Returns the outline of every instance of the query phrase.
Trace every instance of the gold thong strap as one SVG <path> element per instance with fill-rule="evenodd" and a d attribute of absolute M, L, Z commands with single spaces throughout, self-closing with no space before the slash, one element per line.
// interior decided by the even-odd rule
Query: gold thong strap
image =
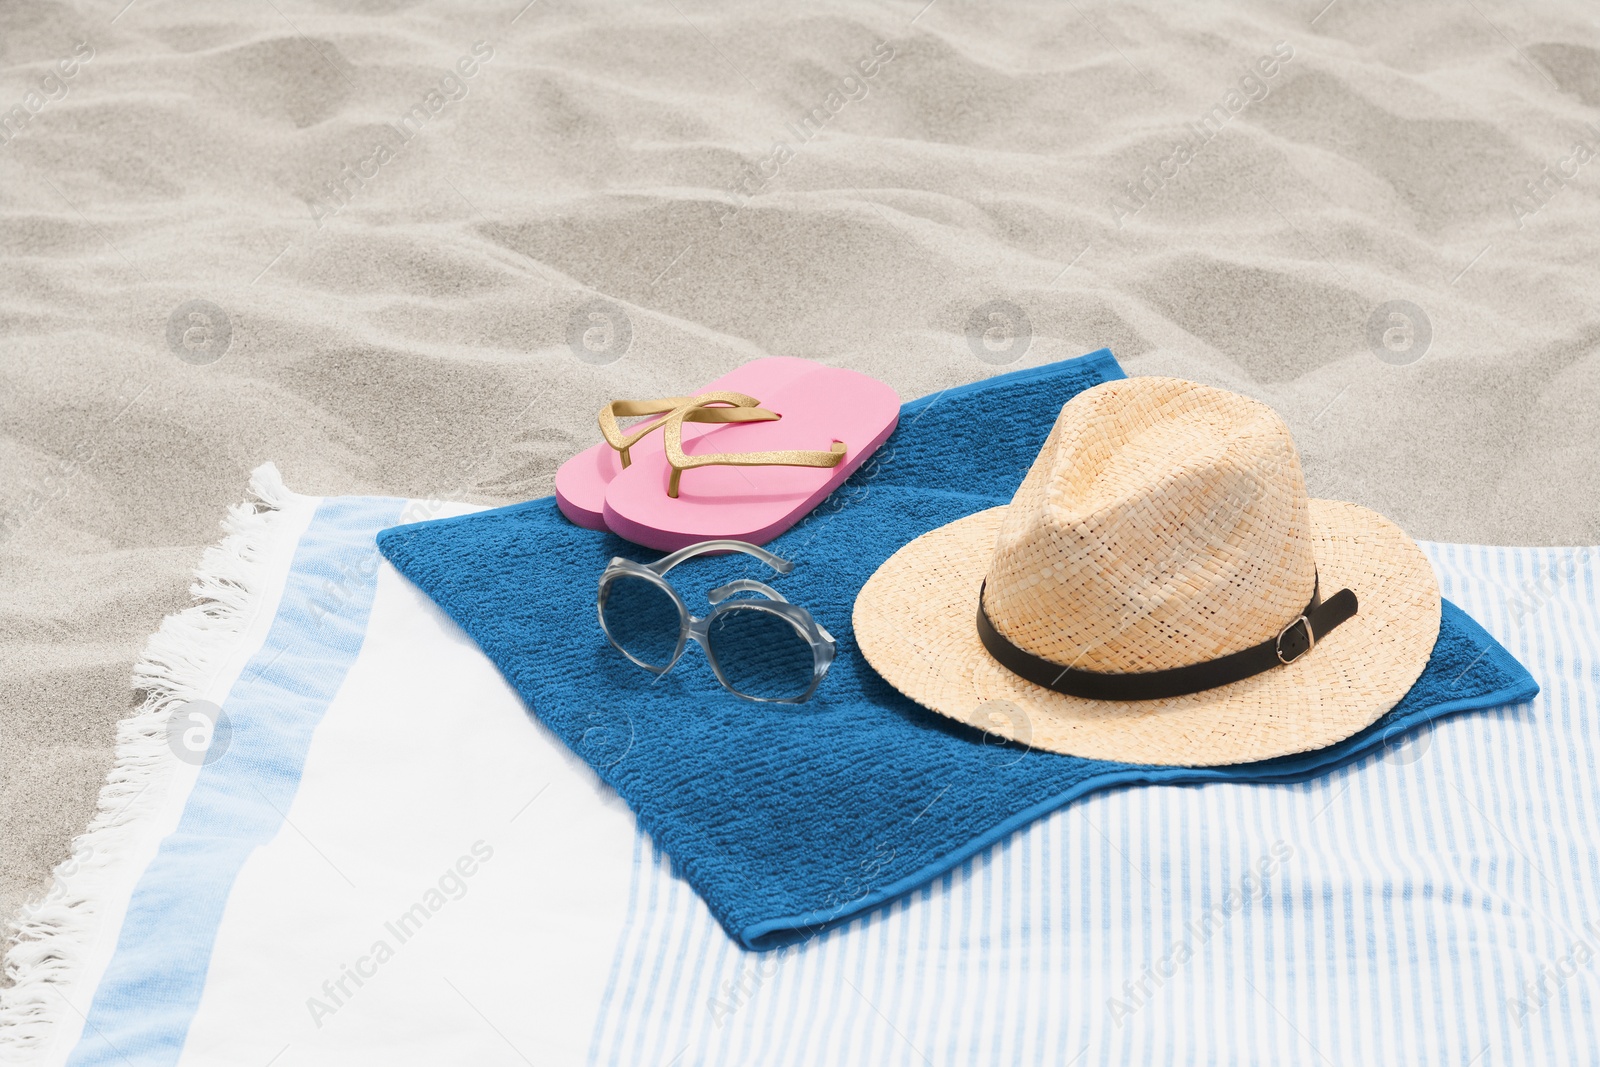
<path fill-rule="evenodd" d="M 618 423 L 617 419 L 661 414 L 675 415 L 681 412 L 698 412 L 684 415 L 690 421 L 716 423 L 771 421 L 780 417 L 776 414 L 759 408 L 757 399 L 733 392 L 715 392 L 689 397 L 669 397 L 650 400 L 618 400 L 607 404 L 599 411 L 598 422 L 605 441 L 620 454 L 621 465 L 625 468 L 631 464 L 630 448 L 649 433 L 665 425 L 666 419 L 656 420 L 635 428 L 625 435 Z M 704 407 L 713 403 L 732 405 L 728 407 Z"/>
<path fill-rule="evenodd" d="M 736 453 L 713 453 L 691 456 L 683 452 L 681 430 L 683 421 L 703 421 L 697 416 L 711 409 L 677 410 L 663 419 L 665 455 L 672 469 L 668 489 L 669 498 L 678 498 L 681 474 L 684 470 L 711 465 L 751 466 L 774 465 L 831 468 L 837 466 L 843 459 L 848 448 L 844 441 L 834 440 L 830 451 L 800 450 Z"/>

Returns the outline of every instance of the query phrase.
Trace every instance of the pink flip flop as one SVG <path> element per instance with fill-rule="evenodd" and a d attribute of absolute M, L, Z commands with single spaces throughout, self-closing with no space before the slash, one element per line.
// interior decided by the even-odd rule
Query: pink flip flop
<path fill-rule="evenodd" d="M 607 530 L 603 510 L 607 486 L 624 468 L 622 452 L 604 440 L 569 459 L 557 471 L 554 491 L 560 511 L 576 525 L 595 530 Z M 695 397 L 714 392 L 740 393 L 761 399 L 760 389 L 772 389 L 819 368 L 820 364 L 792 357 L 766 357 L 744 365 L 699 390 Z M 633 439 L 627 449 L 630 460 L 659 460 L 662 452 L 661 418 L 636 424 L 622 440 Z M 668 414 L 692 398 L 670 397 L 649 401 L 616 401 L 601 410 L 602 423 L 632 414 Z M 683 427 L 683 439 L 688 442 L 720 428 L 715 424 L 690 424 Z"/>
<path fill-rule="evenodd" d="M 807 373 L 782 380 L 741 381 L 740 386 L 780 420 L 742 422 L 704 428 L 687 424 L 683 408 L 665 416 L 657 445 L 645 457 L 636 448 L 632 464 L 612 478 L 605 494 L 603 511 L 606 527 L 626 539 L 664 552 L 702 541 L 727 537 L 761 545 L 791 527 L 848 478 L 887 438 L 897 423 L 901 401 L 883 382 L 853 371 L 807 363 Z"/>

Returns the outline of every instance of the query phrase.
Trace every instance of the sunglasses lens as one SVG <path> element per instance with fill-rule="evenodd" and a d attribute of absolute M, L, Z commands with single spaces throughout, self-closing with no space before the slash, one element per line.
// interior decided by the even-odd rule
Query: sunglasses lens
<path fill-rule="evenodd" d="M 731 606 L 715 614 L 710 624 L 708 637 L 710 648 L 730 688 L 744 696 L 762 699 L 781 699 L 799 697 L 811 687 L 814 659 L 811 644 L 793 624 L 781 615 L 756 607 Z"/>
<path fill-rule="evenodd" d="M 652 668 L 665 669 L 671 662 L 678 645 L 682 622 L 676 602 L 665 590 L 650 581 L 625 575 L 609 581 L 603 594 L 601 617 L 607 634 L 617 646 L 638 663 Z"/>

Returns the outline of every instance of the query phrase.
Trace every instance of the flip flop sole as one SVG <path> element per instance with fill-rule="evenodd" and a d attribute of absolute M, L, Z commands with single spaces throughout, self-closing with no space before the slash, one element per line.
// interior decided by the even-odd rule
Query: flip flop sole
<path fill-rule="evenodd" d="M 636 543 L 666 552 L 708 539 L 733 538 L 761 545 L 791 527 L 838 487 L 881 445 L 897 425 L 901 401 L 890 386 L 857 372 L 813 365 L 811 372 L 786 383 L 749 384 L 740 390 L 761 398 L 762 406 L 783 416 L 779 421 L 718 426 L 715 437 L 685 438 L 684 451 L 691 456 L 717 452 L 754 452 L 792 450 L 827 450 L 835 439 L 846 443 L 846 457 L 834 468 L 716 465 L 684 470 L 677 499 L 666 495 L 672 470 L 660 448 L 646 461 L 637 461 L 611 481 L 604 501 L 604 520 L 610 531 Z"/>
<path fill-rule="evenodd" d="M 607 487 L 623 470 L 618 452 L 602 441 L 570 458 L 558 469 L 555 480 L 555 495 L 559 509 L 573 524 L 598 531 L 607 529 L 603 511 Z M 776 388 L 821 366 L 811 361 L 790 357 L 766 357 L 746 364 L 696 391 L 692 396 L 717 391 L 737 392 L 761 398 L 754 388 Z M 662 434 L 655 432 L 647 435 L 629 450 L 634 463 L 651 458 L 662 461 Z M 722 428 L 716 425 L 688 423 L 682 428 L 685 443 Z"/>

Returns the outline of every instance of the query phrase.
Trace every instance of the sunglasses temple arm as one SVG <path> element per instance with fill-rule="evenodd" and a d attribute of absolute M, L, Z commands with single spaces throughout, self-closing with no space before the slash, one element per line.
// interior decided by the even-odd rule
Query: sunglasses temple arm
<path fill-rule="evenodd" d="M 722 539 L 702 542 L 687 546 L 645 566 L 659 576 L 663 576 L 671 569 L 680 563 L 703 554 L 722 551 L 738 552 L 757 558 L 782 574 L 787 574 L 794 568 L 792 563 L 755 545 L 740 540 Z"/>

